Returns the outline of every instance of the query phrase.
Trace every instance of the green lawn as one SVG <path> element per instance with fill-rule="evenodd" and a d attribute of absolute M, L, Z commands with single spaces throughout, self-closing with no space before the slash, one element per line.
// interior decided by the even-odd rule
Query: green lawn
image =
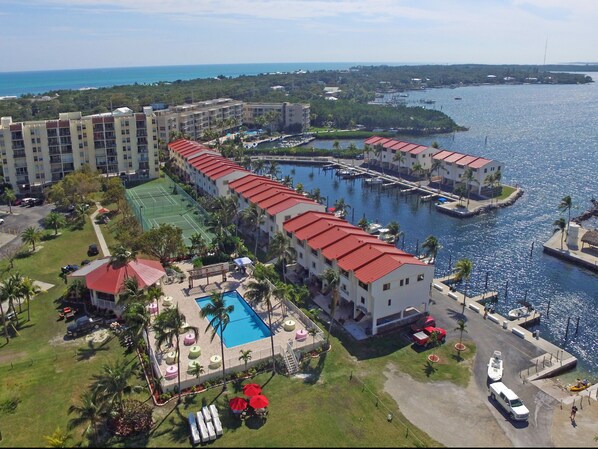
<path fill-rule="evenodd" d="M 111 446 L 189 446 L 187 415 L 204 404 L 216 401 L 221 412 L 225 435 L 213 443 L 214 447 L 279 446 L 438 446 L 437 442 L 406 422 L 392 398 L 383 392 L 384 372 L 392 366 L 404 371 L 420 381 L 449 380 L 463 386 L 469 380 L 469 367 L 476 348 L 468 341 L 465 361 L 459 362 L 452 356 L 458 335 L 449 333 L 449 342 L 434 351 L 442 358 L 432 371 L 426 367 L 426 357 L 432 350 L 417 352 L 397 333 L 372 338 L 365 342 L 355 342 L 343 333 L 332 335 L 332 351 L 310 361 L 304 372 L 310 375 L 308 379 L 292 378 L 281 375 L 260 374 L 254 381 L 264 385 L 264 392 L 270 400 L 268 421 L 259 430 L 242 424 L 227 412 L 228 399 L 238 395 L 240 386 L 231 384 L 229 392 L 223 395 L 219 387 L 186 399 L 177 407 L 175 401 L 156 409 L 154 415 L 157 425 L 149 437 L 125 441 L 112 441 Z M 57 285 L 32 301 L 32 320 L 19 328 L 20 334 L 6 344 L 0 339 L 0 402 L 14 397 L 20 400 L 14 413 L 0 414 L 1 447 L 18 446 L 44 446 L 43 436 L 51 434 L 57 426 L 65 428 L 69 418 L 67 410 L 89 383 L 92 375 L 104 364 L 123 357 L 123 351 L 115 338 L 98 348 L 89 348 L 83 339 L 68 342 L 64 340 L 65 323 L 57 320 L 57 300 L 66 288 L 59 276 L 60 266 L 86 258 L 87 245 L 96 239 L 88 219 L 82 230 L 64 230 L 61 236 L 44 242 L 40 251 L 14 263 L 23 274 Z M 74 431 L 72 445 L 81 443 L 81 428 Z M 386 418 L 390 411 L 394 419 L 389 423 Z M 137 396 L 146 401 L 146 392 Z M 27 318 L 23 310 L 21 322 Z"/>
<path fill-rule="evenodd" d="M 502 200 L 507 198 L 516 190 L 515 187 L 504 185 L 502 185 L 501 193 L 498 199 Z"/>

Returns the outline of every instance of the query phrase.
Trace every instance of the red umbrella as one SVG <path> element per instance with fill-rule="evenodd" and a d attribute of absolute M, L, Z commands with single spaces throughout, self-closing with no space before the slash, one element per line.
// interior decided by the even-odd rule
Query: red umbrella
<path fill-rule="evenodd" d="M 257 409 L 261 409 L 267 407 L 269 403 L 268 398 L 262 394 L 251 397 L 249 403 L 252 408 Z"/>
<path fill-rule="evenodd" d="M 255 383 L 250 383 L 252 384 L 247 384 L 243 386 L 243 393 L 247 396 L 251 397 L 257 395 L 259 395 L 262 391 L 262 389 L 260 385 Z"/>
<path fill-rule="evenodd" d="M 229 405 L 232 411 L 242 411 L 246 409 L 247 407 L 247 401 L 243 398 L 239 397 L 235 397 L 229 401 Z"/>
<path fill-rule="evenodd" d="M 335 207 L 329 207 L 328 210 L 330 212 L 334 212 L 336 210 Z"/>
<path fill-rule="evenodd" d="M 102 208 L 98 210 L 98 213 L 101 214 L 109 213 L 110 211 L 110 210 L 106 208 Z"/>

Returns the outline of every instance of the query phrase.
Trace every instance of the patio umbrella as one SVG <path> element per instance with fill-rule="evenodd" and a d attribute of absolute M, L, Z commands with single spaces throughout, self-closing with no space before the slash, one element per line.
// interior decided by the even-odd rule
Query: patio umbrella
<path fill-rule="evenodd" d="M 330 212 L 335 212 L 336 208 L 334 207 L 329 207 L 328 210 Z"/>
<path fill-rule="evenodd" d="M 247 405 L 247 401 L 243 398 L 239 397 L 234 397 L 236 398 L 232 398 L 229 402 L 229 405 L 232 411 L 235 412 L 240 412 L 246 409 L 248 404 Z"/>
<path fill-rule="evenodd" d="M 243 386 L 243 392 L 245 395 L 250 397 L 258 395 L 262 392 L 262 389 L 260 385 L 255 383 L 250 383 L 252 384 L 247 384 Z"/>
<path fill-rule="evenodd" d="M 257 395 L 250 398 L 249 404 L 252 408 L 257 409 L 261 409 L 267 407 L 269 403 L 268 399 L 266 396 L 259 394 L 261 395 Z"/>
<path fill-rule="evenodd" d="M 110 211 L 110 210 L 106 208 L 100 208 L 98 211 L 99 214 L 103 214 L 111 212 Z"/>

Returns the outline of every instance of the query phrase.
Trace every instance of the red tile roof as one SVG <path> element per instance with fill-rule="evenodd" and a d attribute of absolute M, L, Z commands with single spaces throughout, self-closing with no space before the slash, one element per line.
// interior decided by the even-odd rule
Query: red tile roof
<path fill-rule="evenodd" d="M 480 157 L 476 159 L 476 160 L 469 164 L 469 168 L 470 167 L 473 169 L 481 168 L 487 164 L 492 162 L 491 160 L 483 158 L 484 157 Z"/>
<path fill-rule="evenodd" d="M 458 165 L 466 166 L 473 162 L 478 158 L 475 156 L 474 156 L 467 155 L 462 158 L 458 160 Z"/>
<path fill-rule="evenodd" d="M 368 145 L 372 145 L 384 138 L 377 136 L 372 136 L 364 141 L 364 144 Z"/>
<path fill-rule="evenodd" d="M 410 150 L 409 153 L 412 154 L 419 154 L 423 152 L 428 149 L 428 147 L 423 145 L 418 145 L 417 147 Z"/>
<path fill-rule="evenodd" d="M 442 150 L 437 153 L 433 155 L 433 159 L 443 160 L 453 154 L 453 152 L 445 150 Z"/>
<path fill-rule="evenodd" d="M 303 227 L 321 218 L 328 218 L 328 219 L 341 222 L 346 221 L 333 215 L 323 212 L 308 212 L 292 218 L 286 221 L 283 226 L 286 231 L 290 232 L 294 232 Z"/>
<path fill-rule="evenodd" d="M 85 276 L 87 288 L 93 290 L 116 295 L 122 291 L 125 279 L 129 277 L 137 278 L 139 288 L 143 288 L 153 285 L 164 276 L 166 275 L 165 271 L 159 261 L 143 259 L 138 259 L 127 264 L 127 265 L 116 267 L 108 263 L 101 266 L 92 271 Z"/>
<path fill-rule="evenodd" d="M 444 159 L 445 162 L 449 163 L 453 163 L 458 161 L 465 156 L 464 154 L 456 152 Z"/>

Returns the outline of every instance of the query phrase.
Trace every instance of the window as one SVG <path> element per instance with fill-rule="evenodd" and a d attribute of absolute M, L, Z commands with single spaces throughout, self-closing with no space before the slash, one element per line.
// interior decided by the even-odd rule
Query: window
<path fill-rule="evenodd" d="M 405 281 L 405 285 L 409 285 L 409 278 L 406 278 Z"/>
<path fill-rule="evenodd" d="M 317 250 L 311 249 L 311 254 L 315 256 L 317 256 Z"/>
<path fill-rule="evenodd" d="M 383 289 L 384 291 L 389 290 L 391 285 L 390 283 L 387 283 L 383 285 Z"/>
<path fill-rule="evenodd" d="M 365 298 L 363 297 L 361 297 L 361 304 L 365 304 Z"/>
<path fill-rule="evenodd" d="M 346 270 L 340 269 L 340 271 L 341 275 L 348 278 L 348 272 Z"/>
<path fill-rule="evenodd" d="M 401 279 L 400 282 L 400 286 L 401 288 L 404 284 L 404 280 Z"/>
<path fill-rule="evenodd" d="M 424 274 L 422 273 L 423 274 L 419 274 L 418 273 L 417 278 L 418 283 L 419 281 L 423 281 L 424 279 Z"/>
<path fill-rule="evenodd" d="M 299 255 L 299 259 L 303 259 L 303 253 L 298 253 Z"/>
<path fill-rule="evenodd" d="M 369 290 L 369 284 L 366 284 L 361 281 L 359 281 L 359 286 L 365 290 Z"/>
<path fill-rule="evenodd" d="M 332 266 L 332 264 L 331 260 L 330 260 L 326 258 L 325 259 L 325 263 L 330 266 Z"/>
<path fill-rule="evenodd" d="M 316 269 L 314 268 L 316 268 L 316 263 L 314 262 L 312 262 L 312 268 Z"/>
<path fill-rule="evenodd" d="M 391 306 L 391 301 L 393 300 L 389 299 L 388 300 L 388 306 Z"/>

